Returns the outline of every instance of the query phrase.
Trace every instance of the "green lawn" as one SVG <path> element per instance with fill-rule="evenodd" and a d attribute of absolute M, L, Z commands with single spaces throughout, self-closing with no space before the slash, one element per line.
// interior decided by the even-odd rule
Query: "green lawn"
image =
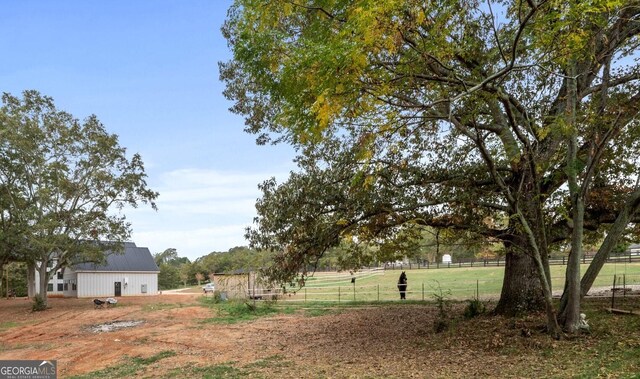
<path fill-rule="evenodd" d="M 405 270 L 408 277 L 408 287 L 407 300 L 432 300 L 434 293 L 442 292 L 452 299 L 468 299 L 473 297 L 478 287 L 480 297 L 494 296 L 499 295 L 503 279 L 504 267 L 473 267 L 453 268 Z M 351 273 L 318 273 L 308 280 L 305 287 L 297 291 L 295 296 L 286 297 L 286 299 L 300 301 L 374 301 L 395 300 L 399 298 L 396 283 L 401 270 L 387 270 L 374 274 L 356 274 L 356 284 L 351 284 Z M 620 278 L 619 282 L 621 287 L 623 274 L 627 285 L 640 285 L 640 263 L 609 263 L 604 266 L 593 287 L 611 287 L 614 275 Z M 556 265 L 551 267 L 554 290 L 562 290 L 566 266 Z M 582 265 L 582 273 L 586 271 L 588 265 Z"/>

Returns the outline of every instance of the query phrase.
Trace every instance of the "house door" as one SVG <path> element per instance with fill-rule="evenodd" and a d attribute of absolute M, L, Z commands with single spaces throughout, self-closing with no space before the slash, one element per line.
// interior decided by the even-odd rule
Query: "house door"
<path fill-rule="evenodd" d="M 115 295 L 116 297 L 121 296 L 121 282 L 115 282 L 114 284 L 115 288 L 114 289 Z"/>

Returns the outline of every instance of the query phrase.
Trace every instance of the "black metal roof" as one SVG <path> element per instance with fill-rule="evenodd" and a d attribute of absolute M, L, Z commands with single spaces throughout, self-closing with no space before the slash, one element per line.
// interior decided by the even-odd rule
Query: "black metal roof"
<path fill-rule="evenodd" d="M 126 272 L 137 271 L 158 272 L 160 271 L 153 258 L 148 248 L 144 247 L 138 247 L 132 242 L 124 242 L 124 252 L 114 252 L 109 249 L 106 253 L 106 263 L 102 264 L 90 263 L 81 263 L 74 266 L 73 271 L 89 271 L 112 272 Z"/>

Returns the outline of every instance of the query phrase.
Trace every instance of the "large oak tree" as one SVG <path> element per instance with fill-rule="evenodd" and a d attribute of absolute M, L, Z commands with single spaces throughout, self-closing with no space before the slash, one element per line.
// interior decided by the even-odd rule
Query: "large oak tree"
<path fill-rule="evenodd" d="M 272 181 L 264 184 L 257 227 L 249 233 L 255 246 L 282 250 L 272 273 L 289 276 L 345 238 L 382 243 L 419 225 L 465 229 L 484 238 L 502 241 L 507 252 L 505 279 L 497 311 L 508 314 L 544 307 L 547 311 L 550 332 L 557 333 L 556 314 L 551 302 L 551 284 L 547 256 L 556 241 L 572 241 L 561 319 L 566 330 L 574 331 L 580 298 L 591 284 L 580 280 L 579 262 L 585 230 L 601 233 L 616 220 L 598 256 L 606 257 L 638 209 L 636 176 L 640 71 L 636 59 L 640 26 L 640 1 L 501 1 L 482 3 L 461 0 L 372 2 L 352 0 L 278 1 L 236 0 L 223 30 L 233 51 L 233 59 L 220 65 L 222 78 L 227 82 L 226 96 L 235 102 L 231 110 L 246 117 L 247 131 L 258 134 L 258 143 L 286 141 L 301 148 L 301 170 L 279 187 Z"/>
<path fill-rule="evenodd" d="M 4 93 L 0 110 L 0 190 L 2 227 L 0 257 L 25 262 L 39 273 L 40 283 L 38 291 L 46 304 L 47 284 L 51 275 L 60 269 L 79 262 L 103 260 L 105 249 L 116 249 L 130 237 L 131 227 L 122 211 L 125 206 L 135 207 L 140 203 L 148 203 L 155 209 L 155 200 L 158 194 L 147 187 L 143 162 L 137 153 L 128 159 L 125 148 L 119 145 L 117 135 L 109 134 L 94 115 L 82 121 L 63 111 L 56 109 L 52 99 L 41 95 L 35 91 L 25 91 L 21 99 Z"/>

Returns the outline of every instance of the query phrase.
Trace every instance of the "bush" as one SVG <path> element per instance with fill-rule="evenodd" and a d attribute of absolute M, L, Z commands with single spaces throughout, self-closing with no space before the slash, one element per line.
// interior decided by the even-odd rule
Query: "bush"
<path fill-rule="evenodd" d="M 449 297 L 451 294 L 450 290 L 443 291 L 440 285 L 436 280 L 437 287 L 431 287 L 434 289 L 434 293 L 432 295 L 435 299 L 438 310 L 438 314 L 433 326 L 436 333 L 440 333 L 448 329 L 450 324 L 450 319 L 451 307 Z"/>
<path fill-rule="evenodd" d="M 33 299 L 32 310 L 34 312 L 46 310 L 47 306 L 47 305 L 44 298 L 41 294 L 37 294 Z"/>
<path fill-rule="evenodd" d="M 475 298 L 474 299 L 468 300 L 467 301 L 468 303 L 464 311 L 464 317 L 468 319 L 476 317 L 482 314 L 486 311 L 486 307 L 485 306 L 479 299 Z"/>

